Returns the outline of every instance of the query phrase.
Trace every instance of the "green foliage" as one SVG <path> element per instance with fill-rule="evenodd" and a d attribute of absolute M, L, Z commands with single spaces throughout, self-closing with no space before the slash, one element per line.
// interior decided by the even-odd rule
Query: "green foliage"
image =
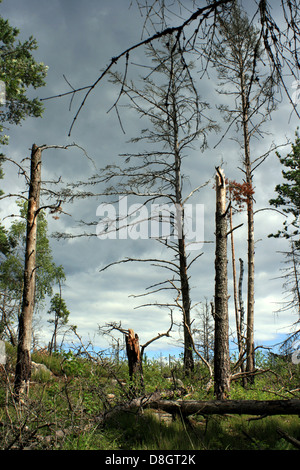
<path fill-rule="evenodd" d="M 50 304 L 50 309 L 48 310 L 48 314 L 54 316 L 47 321 L 54 325 L 54 329 L 50 345 L 50 349 L 51 353 L 57 349 L 57 343 L 56 343 L 58 331 L 64 326 L 68 323 L 68 320 L 70 312 L 67 308 L 65 301 L 62 299 L 61 294 L 56 293 L 51 299 Z"/>
<path fill-rule="evenodd" d="M 32 36 L 27 40 L 22 43 L 18 38 L 20 31 L 16 28 L 10 26 L 9 21 L 0 16 L 0 81 L 5 84 L 5 103 L 0 105 L 0 145 L 8 145 L 9 137 L 5 132 L 7 131 L 6 123 L 17 125 L 21 124 L 27 117 L 41 117 L 44 109 L 38 97 L 32 98 L 28 97 L 32 90 L 44 86 L 48 67 L 41 63 L 35 62 L 32 52 L 38 48 L 36 40 Z M 9 246 L 6 231 L 2 225 L 0 225 L 0 253 L 8 254 Z M 0 180 L 4 177 L 2 166 L 4 155 L 0 152 Z M 0 196 L 4 193 L 0 188 Z"/>
<path fill-rule="evenodd" d="M 0 132 L 3 133 L 4 129 L 3 123 L 7 122 L 11 124 L 20 124 L 27 116 L 37 117 L 41 117 L 44 108 L 38 98 L 29 98 L 27 94 L 31 87 L 36 89 L 45 85 L 45 80 L 48 67 L 41 63 L 35 62 L 32 52 L 38 48 L 36 40 L 32 36 L 27 40 L 22 43 L 18 38 L 20 31 L 16 28 L 10 26 L 9 21 L 0 16 L 0 80 L 5 83 L 6 91 L 6 105 L 0 114 Z M 0 137 L 0 142 L 3 146 L 8 143 L 8 136 L 3 134 Z"/>
<path fill-rule="evenodd" d="M 0 254 L 8 255 L 9 249 L 10 249 L 7 231 L 0 223 Z"/>
<path fill-rule="evenodd" d="M 48 312 L 50 314 L 54 314 L 54 319 L 52 319 L 48 320 L 49 323 L 53 323 L 57 321 L 58 321 L 59 324 L 63 325 L 67 324 L 69 315 L 70 314 L 69 310 L 68 310 L 65 302 L 64 299 L 62 299 L 60 294 L 56 293 L 51 299 L 50 304 L 50 308 Z"/>
<path fill-rule="evenodd" d="M 61 376 L 63 375 L 62 366 L 61 368 L 62 358 L 60 354 L 54 353 L 51 355 L 43 355 L 38 352 L 33 352 L 31 357 L 34 362 L 43 364 L 56 376 Z"/>
<path fill-rule="evenodd" d="M 14 294 L 15 298 L 20 298 L 22 289 L 24 265 L 24 257 L 26 237 L 26 224 L 27 202 L 19 202 L 21 220 L 14 221 L 7 232 L 7 240 L 9 247 L 7 256 L 2 262 L 0 268 L 0 289 L 6 289 Z M 42 304 L 46 295 L 52 295 L 54 284 L 65 279 L 65 274 L 62 266 L 58 266 L 54 263 L 49 240 L 47 234 L 47 221 L 44 213 L 41 211 L 38 216 L 37 241 L 37 253 L 36 262 L 37 266 L 36 285 L 36 293 L 35 295 L 36 305 Z"/>
<path fill-rule="evenodd" d="M 102 428 L 97 420 L 101 413 L 127 402 L 129 389 L 126 361 L 117 364 L 101 358 L 97 361 L 93 361 L 76 351 L 66 351 L 49 356 L 37 352 L 32 355 L 33 361 L 44 363 L 54 374 L 49 378 L 42 374 L 35 376 L 31 387 L 27 405 L 17 411 L 12 401 L 7 402 L 6 381 L 5 374 L 0 374 L 0 448 L 4 448 L 15 440 L 16 447 L 32 445 L 34 449 L 95 450 L 205 450 L 291 450 L 295 448 L 278 434 L 278 428 L 299 441 L 299 416 L 279 416 L 260 418 L 249 416 L 221 416 L 215 415 L 209 416 L 195 415 L 186 420 L 179 416 L 174 418 L 147 408 L 143 413 L 133 412 L 120 412 L 112 416 Z M 257 359 L 264 367 L 273 369 L 255 378 L 255 384 L 245 390 L 238 382 L 232 382 L 231 399 L 267 399 L 290 398 L 290 390 L 299 386 L 299 367 L 283 357 L 274 357 L 270 363 L 268 356 L 262 355 Z M 172 372 L 178 377 L 183 373 L 183 367 L 178 363 L 172 371 L 158 360 L 147 360 L 144 366 L 146 393 L 152 393 L 155 382 L 158 389 L 169 388 L 165 376 L 171 376 Z M 207 395 L 201 375 L 205 375 L 205 369 L 200 368 L 194 377 L 185 378 L 185 386 L 188 393 L 183 399 L 212 399 Z M 15 349 L 7 344 L 8 363 L 7 372 L 15 360 Z M 127 379 L 127 385 L 123 388 L 111 378 L 122 380 Z"/>
<path fill-rule="evenodd" d="M 80 358 L 76 357 L 72 351 L 67 351 L 69 352 L 63 352 L 62 355 L 63 359 L 62 364 L 62 368 L 64 372 L 67 376 L 74 376 L 78 377 L 85 376 L 87 373 L 86 362 L 84 361 Z"/>
<path fill-rule="evenodd" d="M 278 194 L 277 198 L 274 198 L 269 201 L 270 205 L 281 209 L 287 216 L 292 215 L 292 222 L 288 217 L 283 223 L 283 229 L 278 231 L 275 235 L 272 234 L 268 237 L 283 237 L 289 239 L 296 237 L 295 245 L 300 251 L 300 243 L 299 239 L 300 231 L 300 139 L 298 129 L 295 134 L 296 137 L 290 153 L 283 157 L 277 152 L 276 154 L 282 165 L 287 169 L 282 171 L 283 178 L 286 182 L 276 185 L 275 190 Z"/>
<path fill-rule="evenodd" d="M 1 317 L 3 320 L 0 325 L 0 336 L 10 337 L 11 341 L 17 341 L 11 337 L 14 335 L 14 324 L 17 323 L 18 317 L 21 307 L 23 287 L 24 265 L 24 258 L 26 238 L 26 224 L 27 202 L 19 202 L 20 212 L 20 220 L 14 221 L 8 230 L 0 230 L 0 242 L 3 242 L 1 251 L 0 276 L 0 292 L 5 300 L 1 306 Z M 37 252 L 36 261 L 37 265 L 36 274 L 35 306 L 36 310 L 42 307 L 46 296 L 52 295 L 53 291 L 53 287 L 56 283 L 64 281 L 65 277 L 64 271 L 62 266 L 57 266 L 53 260 L 52 252 L 47 234 L 47 221 L 44 213 L 40 211 L 38 216 L 37 237 Z"/>
<path fill-rule="evenodd" d="M 40 383 L 45 383 L 49 384 L 51 380 L 51 372 L 43 369 L 40 370 L 31 372 L 31 380 L 35 382 L 37 381 Z"/>

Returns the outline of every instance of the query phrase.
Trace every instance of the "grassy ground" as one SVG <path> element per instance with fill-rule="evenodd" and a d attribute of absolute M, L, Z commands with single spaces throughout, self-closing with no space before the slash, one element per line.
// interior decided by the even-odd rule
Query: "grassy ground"
<path fill-rule="evenodd" d="M 97 418 L 100 413 L 118 404 L 128 401 L 130 392 L 126 362 L 117 365 L 109 361 L 102 361 L 100 365 L 69 353 L 46 356 L 33 355 L 33 361 L 45 364 L 52 373 L 43 371 L 33 375 L 29 395 L 21 404 L 16 404 L 11 393 L 15 356 L 15 351 L 9 347 L 8 359 L 5 370 L 0 368 L 0 449 L 30 449 L 101 450 L 283 450 L 295 450 L 294 445 L 290 443 L 279 434 L 280 430 L 300 441 L 300 418 L 296 416 L 285 416 L 261 417 L 229 415 L 223 416 L 209 416 L 195 415 L 186 420 L 180 419 L 172 420 L 171 416 L 148 409 L 141 413 L 119 413 L 100 427 Z M 239 382 L 232 382 L 230 399 L 247 399 L 268 400 L 282 398 L 299 398 L 300 371 L 299 366 L 279 359 L 274 363 L 270 363 L 267 357 L 261 357 L 259 366 L 269 371 L 256 377 L 254 385 L 248 386 L 246 390 Z M 185 389 L 184 399 L 213 400 L 213 390 L 205 391 L 208 378 L 206 370 L 199 363 L 192 377 L 184 377 L 180 364 L 176 364 L 172 371 L 174 376 L 182 381 Z M 166 378 L 171 376 L 170 369 L 156 361 L 148 361 L 144 366 L 144 376 L 147 394 L 157 390 L 172 389 L 173 383 Z"/>

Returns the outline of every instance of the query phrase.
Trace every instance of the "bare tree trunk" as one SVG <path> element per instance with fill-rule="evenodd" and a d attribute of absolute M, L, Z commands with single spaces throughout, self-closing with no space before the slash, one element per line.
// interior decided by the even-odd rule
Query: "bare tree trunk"
<path fill-rule="evenodd" d="M 239 354 L 241 354 L 242 347 L 241 328 L 240 321 L 240 317 L 238 303 L 238 289 L 237 282 L 236 265 L 235 252 L 233 228 L 232 213 L 232 207 L 230 204 L 230 213 L 229 211 L 230 219 L 230 230 L 231 242 L 232 262 L 233 280 L 234 298 L 235 316 L 236 320 L 236 324 L 237 340 L 238 344 Z"/>
<path fill-rule="evenodd" d="M 184 234 L 183 237 L 179 242 L 180 273 L 181 288 L 182 298 L 183 320 L 184 330 L 184 367 L 185 373 L 191 372 L 194 368 L 193 347 L 193 340 L 191 336 L 191 317 L 190 312 L 191 304 L 190 299 L 189 284 L 187 270 L 187 260 L 185 250 L 185 245 Z"/>
<path fill-rule="evenodd" d="M 247 210 L 248 232 L 248 270 L 247 293 L 247 332 L 246 343 L 247 357 L 246 368 L 247 372 L 253 372 L 255 368 L 254 343 L 254 257 L 255 253 L 254 240 L 254 227 L 253 204 L 253 195 L 249 194 L 247 198 Z M 245 155 L 244 160 L 246 179 L 249 188 L 252 188 L 252 172 L 250 154 L 250 136 L 248 126 L 248 115 L 249 103 L 246 94 L 243 71 L 241 74 L 241 87 L 242 109 L 243 113 L 242 117 L 243 121 L 244 147 L 244 151 Z M 253 383 L 254 376 L 249 378 Z"/>
<path fill-rule="evenodd" d="M 193 340 L 191 337 L 191 318 L 190 313 L 191 307 L 189 281 L 187 270 L 187 260 L 185 238 L 184 215 L 184 209 L 182 201 L 182 187 L 181 166 L 182 158 L 179 151 L 178 138 L 178 121 L 176 101 L 176 85 L 174 77 L 172 72 L 171 79 L 171 89 L 170 96 L 172 104 L 172 113 L 171 118 L 173 122 L 173 149 L 174 153 L 175 185 L 175 197 L 176 203 L 181 209 L 181 233 L 178 240 L 178 248 L 179 262 L 180 278 L 182 302 L 184 339 L 184 369 L 185 373 L 189 373 L 194 369 L 193 346 Z M 173 63 L 173 57 L 171 54 L 171 59 Z"/>
<path fill-rule="evenodd" d="M 239 299 L 239 308 L 240 322 L 240 326 L 241 334 L 243 337 L 244 331 L 244 310 L 243 293 L 242 289 L 243 284 L 244 264 L 242 259 L 241 258 L 239 259 L 240 265 L 239 285 L 239 294 L 238 292 Z"/>
<path fill-rule="evenodd" d="M 127 357 L 128 358 L 129 374 L 133 386 L 134 394 L 143 391 L 144 387 L 143 373 L 142 366 L 142 360 L 141 356 L 139 343 L 139 339 L 138 335 L 134 333 L 133 329 L 129 329 L 128 333 L 125 337 Z"/>
<path fill-rule="evenodd" d="M 216 239 L 215 262 L 215 312 L 214 310 L 215 326 L 214 359 L 214 390 L 217 399 L 222 400 L 226 398 L 230 390 L 230 369 L 229 346 L 229 336 L 228 332 L 229 328 L 228 315 L 228 287 L 227 264 L 227 231 L 226 208 L 226 186 L 224 172 L 218 168 L 216 178 Z"/>
<path fill-rule="evenodd" d="M 162 393 L 157 391 L 149 395 L 138 397 L 130 401 L 113 407 L 107 410 L 96 418 L 97 422 L 103 424 L 108 420 L 119 415 L 120 411 L 127 412 L 136 412 L 144 408 L 157 409 L 162 410 L 175 416 L 178 415 L 185 418 L 194 414 L 206 416 L 207 415 L 222 415 L 227 414 L 268 416 L 275 415 L 299 415 L 300 411 L 300 399 L 266 400 L 214 400 L 210 401 L 162 399 Z M 163 395 L 169 395 L 174 394 L 174 391 L 164 391 Z"/>
<path fill-rule="evenodd" d="M 237 337 L 239 356 L 238 363 L 240 363 L 239 368 L 241 372 L 245 372 L 244 362 L 242 359 L 244 352 L 243 326 L 244 318 L 242 300 L 242 290 L 243 268 L 243 262 L 240 258 L 240 270 L 239 287 L 237 283 L 236 264 L 234 242 L 233 230 L 232 215 L 232 208 L 230 205 L 230 230 L 231 238 L 232 260 L 233 276 L 234 298 L 236 324 Z M 243 375 L 242 381 L 244 386 L 246 386 L 246 379 Z"/>
<path fill-rule="evenodd" d="M 153 401 L 149 403 L 149 407 L 163 410 L 170 413 L 178 413 L 184 416 L 195 414 L 199 414 L 208 415 L 213 414 L 218 415 L 231 414 L 264 415 L 298 415 L 300 410 L 300 399 L 266 400 L 218 400 L 208 401 L 186 400 L 169 400 L 155 399 L 155 396 Z"/>
<path fill-rule="evenodd" d="M 243 294 L 242 290 L 243 278 L 244 268 L 243 261 L 241 258 L 239 260 L 240 264 L 239 289 L 238 293 L 239 303 L 239 314 L 240 334 L 240 338 L 241 344 L 240 342 L 239 358 L 240 360 L 243 356 L 245 351 L 245 347 L 244 342 L 245 344 L 244 331 L 244 311 Z M 246 371 L 245 370 L 244 361 L 242 361 L 240 367 L 242 372 Z M 247 377 L 243 376 L 242 381 L 244 388 L 246 385 L 246 378 Z"/>
<path fill-rule="evenodd" d="M 17 399 L 24 390 L 29 387 L 29 382 L 31 374 L 31 351 L 32 321 L 35 299 L 36 260 L 37 223 L 39 204 L 41 177 L 41 149 L 33 143 L 31 154 L 31 163 L 30 182 L 28 203 L 25 259 L 23 297 L 21 314 L 19 320 L 19 331 L 16 368 L 14 388 L 15 395 Z"/>
<path fill-rule="evenodd" d="M 207 300 L 206 298 L 206 302 L 202 306 L 202 312 L 199 312 L 199 316 L 200 320 L 199 328 L 196 330 L 197 336 L 198 349 L 202 350 L 203 358 L 209 363 L 213 355 L 212 350 L 213 352 L 214 334 L 214 325 L 212 324 L 212 320 L 214 317 L 214 313 L 212 314 Z"/>
<path fill-rule="evenodd" d="M 246 370 L 249 372 L 253 372 L 255 368 L 254 343 L 254 231 L 253 208 L 253 200 L 250 196 L 248 206 L 248 273 L 248 286 L 247 309 L 247 361 Z M 253 383 L 254 377 L 250 378 Z"/>
<path fill-rule="evenodd" d="M 57 350 L 57 338 L 58 320 L 59 320 L 57 315 L 55 313 L 54 328 L 54 329 L 51 340 L 49 344 L 49 354 L 52 355 L 52 352 Z"/>

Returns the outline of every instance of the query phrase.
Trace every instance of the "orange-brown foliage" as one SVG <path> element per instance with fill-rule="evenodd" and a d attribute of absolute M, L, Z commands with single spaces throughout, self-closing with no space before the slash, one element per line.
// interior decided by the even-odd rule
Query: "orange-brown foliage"
<path fill-rule="evenodd" d="M 244 182 L 242 183 L 237 183 L 235 180 L 231 181 L 227 179 L 226 182 L 228 190 L 230 194 L 230 199 L 236 203 L 238 210 L 242 209 L 244 204 L 248 204 L 254 193 L 254 191 L 253 187 L 251 183 Z"/>

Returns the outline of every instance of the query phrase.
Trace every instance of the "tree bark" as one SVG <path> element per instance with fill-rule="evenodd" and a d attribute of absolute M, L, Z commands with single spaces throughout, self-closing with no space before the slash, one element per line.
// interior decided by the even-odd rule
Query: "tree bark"
<path fill-rule="evenodd" d="M 24 278 L 22 308 L 19 320 L 19 331 L 17 353 L 17 359 L 15 376 L 14 391 L 16 398 L 19 399 L 20 393 L 28 389 L 31 373 L 31 347 L 32 325 L 32 318 L 34 309 L 35 297 L 36 263 L 37 220 L 38 216 L 41 178 L 41 149 L 33 143 L 31 154 L 31 161 L 30 180 L 28 204 L 25 257 Z"/>
<path fill-rule="evenodd" d="M 196 413 L 203 415 L 214 414 L 218 415 L 229 414 L 264 415 L 299 415 L 300 411 L 300 399 L 288 399 L 286 400 L 218 400 L 208 401 L 186 400 L 156 400 L 150 403 L 149 407 L 160 409 L 170 413 L 179 413 L 185 416 L 191 415 Z"/>
<path fill-rule="evenodd" d="M 52 354 L 52 352 L 57 350 L 57 338 L 58 320 L 58 316 L 55 312 L 54 329 L 53 334 L 51 340 L 51 341 L 49 344 L 49 352 L 51 356 Z"/>
<path fill-rule="evenodd" d="M 179 269 L 180 273 L 180 279 L 182 302 L 184 341 L 184 370 L 186 374 L 190 373 L 194 368 L 193 347 L 193 342 L 191 328 L 191 306 L 189 280 L 187 270 L 187 262 L 184 217 L 184 208 L 182 194 L 182 184 L 181 167 L 182 157 L 179 151 L 178 123 L 177 106 L 178 106 L 176 96 L 177 95 L 175 79 L 173 73 L 173 56 L 171 53 L 172 70 L 170 80 L 170 97 L 172 105 L 172 112 L 171 117 L 173 124 L 173 150 L 174 154 L 175 186 L 175 198 L 177 207 L 180 207 L 181 211 L 180 232 L 178 242 Z"/>
<path fill-rule="evenodd" d="M 119 418 L 119 412 L 132 412 L 144 408 L 159 409 L 171 414 L 186 417 L 193 414 L 208 415 L 222 415 L 226 414 L 251 415 L 263 416 L 268 415 L 300 415 L 300 399 L 274 400 L 214 400 L 210 401 L 184 400 L 173 400 L 161 399 L 161 392 L 154 392 L 153 394 L 135 398 L 128 402 L 120 404 L 106 411 L 96 419 L 98 422 L 102 423 L 110 419 Z M 175 394 L 169 391 L 163 394 L 170 393 Z"/>
<path fill-rule="evenodd" d="M 239 285 L 239 293 L 238 291 L 239 305 L 240 329 L 242 337 L 244 336 L 244 311 L 243 292 L 243 283 L 244 265 L 243 261 L 240 257 L 239 261 L 240 265 Z"/>
<path fill-rule="evenodd" d="M 248 220 L 248 286 L 247 309 L 247 341 L 246 339 L 247 357 L 246 369 L 249 373 L 255 370 L 254 340 L 254 229 L 253 206 L 253 200 L 251 195 L 247 204 Z M 251 380 L 253 383 L 253 377 Z"/>
<path fill-rule="evenodd" d="M 242 289 L 243 283 L 243 278 L 244 268 L 243 261 L 240 257 L 239 261 L 240 265 L 239 286 L 238 290 L 239 308 L 239 314 L 240 334 L 239 357 L 239 361 L 244 356 L 245 350 L 244 324 L 244 312 L 243 293 Z M 244 372 L 245 370 L 244 360 L 242 360 L 240 366 L 241 372 Z M 246 387 L 247 381 L 245 376 L 243 376 L 242 381 L 244 387 Z"/>
<path fill-rule="evenodd" d="M 254 235 L 253 195 L 249 194 L 247 198 L 247 211 L 248 233 L 248 269 L 247 292 L 247 328 L 246 345 L 247 355 L 246 368 L 247 372 L 251 372 L 255 370 L 254 341 L 254 258 L 255 254 Z M 245 79 L 243 66 L 241 65 L 240 69 L 242 112 L 244 147 L 244 162 L 246 178 L 246 181 L 249 187 L 252 188 L 252 167 L 250 155 L 250 136 L 248 124 L 248 115 L 250 103 L 249 102 L 246 90 Z M 249 380 L 254 381 L 254 376 Z"/>
<path fill-rule="evenodd" d="M 237 280 L 236 267 L 235 248 L 234 243 L 233 224 L 232 205 L 230 205 L 229 217 L 230 221 L 230 232 L 231 242 L 232 264 L 233 283 L 234 299 L 235 314 L 236 322 L 236 327 L 237 337 L 239 352 L 241 352 L 241 335 L 240 318 L 238 304 L 238 293 Z"/>
<path fill-rule="evenodd" d="M 181 240 L 179 240 L 179 248 L 180 270 L 181 289 L 182 295 L 183 324 L 184 328 L 184 369 L 185 373 L 189 373 L 194 369 L 193 346 L 193 338 L 191 337 L 192 333 L 190 328 L 191 326 L 191 315 L 190 313 L 191 307 L 189 285 L 187 270 L 187 259 L 185 249 L 185 244 L 184 233 Z"/>
<path fill-rule="evenodd" d="M 134 390 L 136 394 L 139 390 L 141 392 L 144 388 L 143 372 L 142 365 L 142 361 L 140 352 L 139 339 L 138 335 L 134 333 L 133 329 L 129 329 L 128 333 L 125 337 L 127 357 L 128 358 L 129 374 L 131 382 L 135 384 Z"/>
<path fill-rule="evenodd" d="M 220 400 L 224 399 L 228 396 L 230 389 L 230 369 L 229 346 L 229 342 L 228 299 L 228 287 L 227 264 L 227 231 L 226 208 L 226 187 L 224 171 L 218 168 L 216 178 L 216 238 L 215 261 L 215 307 L 214 311 L 215 329 L 214 354 L 214 390 L 216 398 Z"/>

